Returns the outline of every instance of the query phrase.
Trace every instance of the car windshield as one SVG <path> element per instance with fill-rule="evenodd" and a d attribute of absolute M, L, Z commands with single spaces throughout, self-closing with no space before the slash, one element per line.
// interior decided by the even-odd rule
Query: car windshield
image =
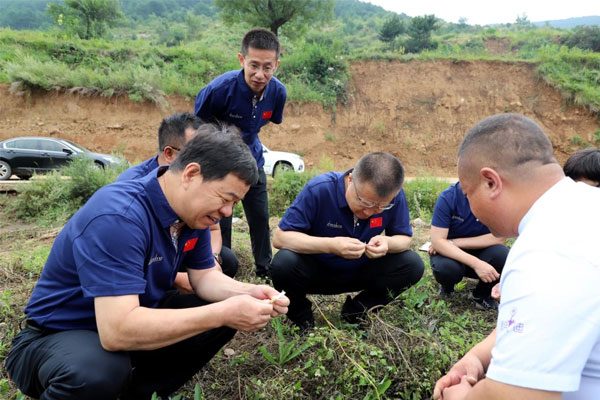
<path fill-rule="evenodd" d="M 74 143 L 68 140 L 65 140 L 63 139 L 64 142 L 68 143 L 68 144 L 76 149 L 81 152 L 90 152 L 90 151 L 81 146 Z"/>

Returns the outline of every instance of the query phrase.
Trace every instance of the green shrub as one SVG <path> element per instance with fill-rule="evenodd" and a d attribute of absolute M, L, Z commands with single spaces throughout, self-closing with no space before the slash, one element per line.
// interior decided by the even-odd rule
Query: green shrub
<path fill-rule="evenodd" d="M 415 218 L 419 217 L 425 221 L 430 221 L 437 198 L 442 191 L 452 184 L 446 180 L 441 180 L 434 178 L 417 178 L 415 179 L 404 183 L 403 188 L 407 202 L 411 218 Z"/>
<path fill-rule="evenodd" d="M 128 165 L 122 165 L 118 167 L 102 169 L 95 165 L 92 161 L 81 158 L 77 158 L 72 161 L 69 166 L 58 172 L 53 172 L 41 179 L 33 179 L 21 190 L 14 200 L 8 203 L 7 208 L 8 213 L 24 220 L 34 220 L 43 225 L 50 225 L 63 223 L 79 209 L 99 188 L 113 182 Z"/>
<path fill-rule="evenodd" d="M 309 180 L 317 174 L 312 171 L 310 172 L 306 171 L 302 173 L 297 173 L 290 170 L 277 174 L 275 178 L 269 194 L 269 212 L 271 216 L 282 216 L 285 211 L 292 203 Z"/>

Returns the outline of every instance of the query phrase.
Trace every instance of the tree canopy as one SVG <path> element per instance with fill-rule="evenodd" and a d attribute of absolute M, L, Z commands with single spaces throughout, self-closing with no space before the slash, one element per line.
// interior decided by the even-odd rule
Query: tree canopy
<path fill-rule="evenodd" d="M 383 25 L 378 34 L 380 40 L 387 43 L 393 43 L 397 36 L 403 33 L 405 29 L 404 25 L 400 19 L 398 15 L 392 15 L 391 17 L 385 20 Z"/>
<path fill-rule="evenodd" d="M 277 35 L 282 27 L 289 33 L 300 32 L 306 30 L 309 24 L 321 20 L 326 20 L 332 17 L 334 4 L 334 0 L 215 0 L 214 2 L 217 7 L 221 9 L 221 16 L 225 22 L 232 23 L 245 22 L 253 26 L 262 27 L 267 28 Z"/>
<path fill-rule="evenodd" d="M 120 5 L 118 0 L 65 0 L 64 4 L 54 3 L 49 3 L 47 11 L 55 22 L 60 25 L 65 27 L 67 31 L 78 36 L 83 39 L 88 39 L 105 35 L 109 28 L 117 25 L 123 16 L 120 10 Z"/>

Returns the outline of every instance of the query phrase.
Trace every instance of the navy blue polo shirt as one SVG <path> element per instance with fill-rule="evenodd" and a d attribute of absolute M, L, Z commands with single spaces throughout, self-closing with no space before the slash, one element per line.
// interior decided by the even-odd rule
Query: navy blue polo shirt
<path fill-rule="evenodd" d="M 180 264 L 184 261 L 188 268 L 201 269 L 213 267 L 214 263 L 210 242 L 209 229 L 195 230 L 184 227 L 181 232 L 176 249 L 171 239 L 169 226 L 178 219 L 165 197 L 156 178 L 158 169 L 142 179 L 122 181 L 101 188 L 90 199 L 68 222 L 55 240 L 40 278 L 25 310 L 26 315 L 37 323 L 48 328 L 63 330 L 81 329 L 96 330 L 94 298 L 105 296 L 139 295 L 140 306 L 155 308 L 167 290 L 171 288 Z"/>
<path fill-rule="evenodd" d="M 159 166 L 158 161 L 158 155 L 144 161 L 137 165 L 131 167 L 122 172 L 116 180 L 117 181 L 130 180 L 134 179 L 138 179 L 148 175 L 148 174 Z"/>
<path fill-rule="evenodd" d="M 286 211 L 278 227 L 284 231 L 296 231 L 318 237 L 335 237 L 339 236 L 355 238 L 368 243 L 371 238 L 384 232 L 389 236 L 396 235 L 412 236 L 412 231 L 407 204 L 403 190 L 393 199 L 394 207 L 372 216 L 368 219 L 359 219 L 354 224 L 354 216 L 345 198 L 345 191 L 344 177 L 347 173 L 339 172 L 329 172 L 318 176 L 309 181 L 290 207 Z M 318 263 L 332 268 L 350 270 L 355 269 L 367 263 L 369 259 L 364 255 L 359 259 L 345 259 L 334 254 L 311 254 Z"/>
<path fill-rule="evenodd" d="M 447 188 L 439 195 L 434 208 L 431 226 L 449 229 L 447 239 L 476 237 L 490 233 L 489 229 L 475 217 L 470 208 L 467 197 L 463 193 L 459 181 L 456 184 Z"/>
<path fill-rule="evenodd" d="M 283 119 L 283 111 L 286 99 L 286 88 L 277 78 L 272 77 L 266 86 L 261 99 L 253 107 L 253 99 L 255 95 L 245 82 L 243 69 L 226 72 L 212 81 L 198 93 L 194 106 L 194 112 L 197 116 L 206 121 L 218 120 L 227 122 L 240 128 L 244 140 L 257 162 L 257 166 L 261 168 L 264 164 L 262 145 L 258 137 L 259 131 L 269 121 L 280 125 Z"/>

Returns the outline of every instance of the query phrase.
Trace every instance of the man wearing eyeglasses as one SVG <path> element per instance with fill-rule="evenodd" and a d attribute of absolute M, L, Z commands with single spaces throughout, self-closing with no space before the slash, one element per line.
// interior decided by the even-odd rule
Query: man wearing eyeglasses
<path fill-rule="evenodd" d="M 255 260 L 257 276 L 267 277 L 267 268 L 271 259 L 271 251 L 266 176 L 263 169 L 264 162 L 262 145 L 258 135 L 262 127 L 269 122 L 280 124 L 283 118 L 283 111 L 286 99 L 286 90 L 284 85 L 273 76 L 279 64 L 280 45 L 276 35 L 265 29 L 256 29 L 248 32 L 244 37 L 238 59 L 242 69 L 227 72 L 216 78 L 199 92 L 195 101 L 194 113 L 205 121 L 224 121 L 240 128 L 244 140 L 256 160 L 259 171 L 259 181 L 253 185 L 242 202 L 249 226 L 253 255 Z M 231 216 L 221 221 L 223 246 L 231 247 Z"/>
<path fill-rule="evenodd" d="M 274 234 L 273 241 L 275 247 L 281 249 L 275 256 L 271 265 L 271 275 L 275 288 L 285 291 L 290 300 L 288 316 L 302 331 L 315 325 L 310 302 L 305 294 L 335 294 L 360 291 L 355 297 L 347 296 L 341 311 L 342 317 L 349 323 L 359 323 L 364 321 L 367 310 L 387 304 L 404 290 L 419 281 L 424 271 L 424 265 L 419 255 L 409 249 L 412 235 L 408 209 L 402 186 L 404 178 L 404 170 L 399 160 L 391 154 L 378 152 L 364 155 L 354 168 L 346 172 L 330 172 L 317 176 L 309 182 L 286 212 Z"/>
<path fill-rule="evenodd" d="M 162 120 L 158 130 L 158 140 L 159 150 L 158 154 L 122 172 L 116 181 L 140 179 L 146 176 L 159 166 L 170 165 L 186 143 L 194 136 L 202 122 L 198 117 L 187 112 L 171 114 Z M 238 269 L 238 260 L 234 252 L 228 247 L 222 245 L 220 224 L 216 223 L 210 226 L 211 245 L 216 264 L 225 274 L 233 278 L 236 274 Z M 174 282 L 175 289 L 182 293 L 194 293 L 189 280 L 186 266 L 182 265 L 182 270 L 177 275 Z"/>

